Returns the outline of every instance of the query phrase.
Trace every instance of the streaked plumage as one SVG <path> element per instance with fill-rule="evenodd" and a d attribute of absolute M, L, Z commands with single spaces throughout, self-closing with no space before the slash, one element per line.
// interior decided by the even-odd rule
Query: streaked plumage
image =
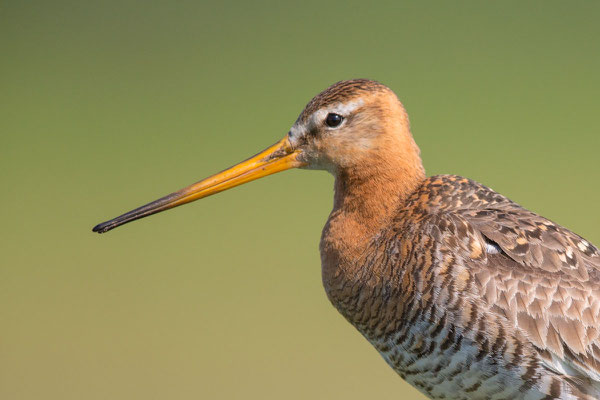
<path fill-rule="evenodd" d="M 597 327 L 600 316 L 600 256 L 597 249 L 575 234 L 523 208 L 488 188 L 470 180 L 455 176 L 437 176 L 426 179 L 393 215 L 393 222 L 367 243 L 351 272 L 334 277 L 328 275 L 325 280 L 331 300 L 345 317 L 358 328 L 402 377 L 432 398 L 503 399 L 545 399 L 596 398 L 600 395 L 600 352 Z"/>
<path fill-rule="evenodd" d="M 334 206 L 323 232 L 320 246 L 324 287 L 331 302 L 376 348 L 400 376 L 433 399 L 600 399 L 600 254 L 597 248 L 581 237 L 524 208 L 483 185 L 461 177 L 448 175 L 426 177 L 404 108 L 390 88 L 370 80 L 339 81 L 309 102 L 285 139 L 256 156 L 225 171 L 94 228 L 101 233 L 125 223 L 291 167 L 329 170 L 335 177 Z"/>

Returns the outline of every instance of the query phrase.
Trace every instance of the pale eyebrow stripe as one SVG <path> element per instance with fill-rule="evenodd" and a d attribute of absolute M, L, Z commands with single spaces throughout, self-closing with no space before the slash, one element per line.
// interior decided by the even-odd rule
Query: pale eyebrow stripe
<path fill-rule="evenodd" d="M 323 118 L 330 113 L 335 113 L 346 116 L 364 104 L 364 99 L 357 99 L 344 103 L 337 103 L 325 108 L 321 108 L 313 112 L 304 123 L 299 123 L 298 119 L 290 129 L 289 133 L 291 138 L 296 139 L 301 137 L 307 134 L 311 127 L 316 126 L 320 121 Z"/>
<path fill-rule="evenodd" d="M 340 103 L 335 105 L 328 110 L 328 112 L 334 112 L 338 113 L 342 115 L 350 113 L 358 108 L 364 104 L 364 100 L 362 99 L 356 99 L 358 100 L 354 100 L 347 103 Z"/>

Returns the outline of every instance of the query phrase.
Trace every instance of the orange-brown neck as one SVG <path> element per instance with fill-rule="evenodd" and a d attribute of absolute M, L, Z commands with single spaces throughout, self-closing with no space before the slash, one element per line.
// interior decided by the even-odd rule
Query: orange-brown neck
<path fill-rule="evenodd" d="M 361 276 L 360 270 L 365 265 L 362 261 L 371 243 L 392 221 L 395 214 L 407 198 L 425 180 L 425 174 L 419 155 L 419 151 L 408 131 L 403 137 L 406 141 L 400 146 L 395 146 L 381 152 L 368 164 L 338 171 L 335 180 L 335 189 L 334 206 L 323 232 L 321 242 L 322 273 L 325 287 L 333 302 L 332 293 L 343 293 L 345 286 L 352 287 L 351 280 Z"/>
<path fill-rule="evenodd" d="M 416 188 L 426 177 L 419 160 L 418 165 L 405 165 L 397 160 L 392 160 L 389 164 L 386 162 L 356 169 L 339 171 L 335 179 L 335 186 L 334 205 L 332 214 L 342 214 L 347 218 L 351 218 L 359 222 L 364 233 L 374 233 L 381 228 L 382 224 L 388 223 L 392 213 L 396 211 L 398 207 Z"/>

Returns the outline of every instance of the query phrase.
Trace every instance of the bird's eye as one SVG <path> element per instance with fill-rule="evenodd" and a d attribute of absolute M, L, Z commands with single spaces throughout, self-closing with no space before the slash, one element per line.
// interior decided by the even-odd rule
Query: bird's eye
<path fill-rule="evenodd" d="M 333 128 L 337 127 L 342 123 L 343 119 L 341 115 L 333 113 L 329 113 L 326 118 L 325 121 L 326 125 Z"/>

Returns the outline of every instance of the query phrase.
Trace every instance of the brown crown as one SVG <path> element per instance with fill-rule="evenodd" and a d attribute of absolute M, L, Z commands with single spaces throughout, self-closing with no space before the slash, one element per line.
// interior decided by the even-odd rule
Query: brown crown
<path fill-rule="evenodd" d="M 376 81 L 367 79 L 355 79 L 340 81 L 332 85 L 314 97 L 306 106 L 299 118 L 302 122 L 310 115 L 325 105 L 348 101 L 352 98 L 368 93 L 391 91 L 388 87 Z"/>

